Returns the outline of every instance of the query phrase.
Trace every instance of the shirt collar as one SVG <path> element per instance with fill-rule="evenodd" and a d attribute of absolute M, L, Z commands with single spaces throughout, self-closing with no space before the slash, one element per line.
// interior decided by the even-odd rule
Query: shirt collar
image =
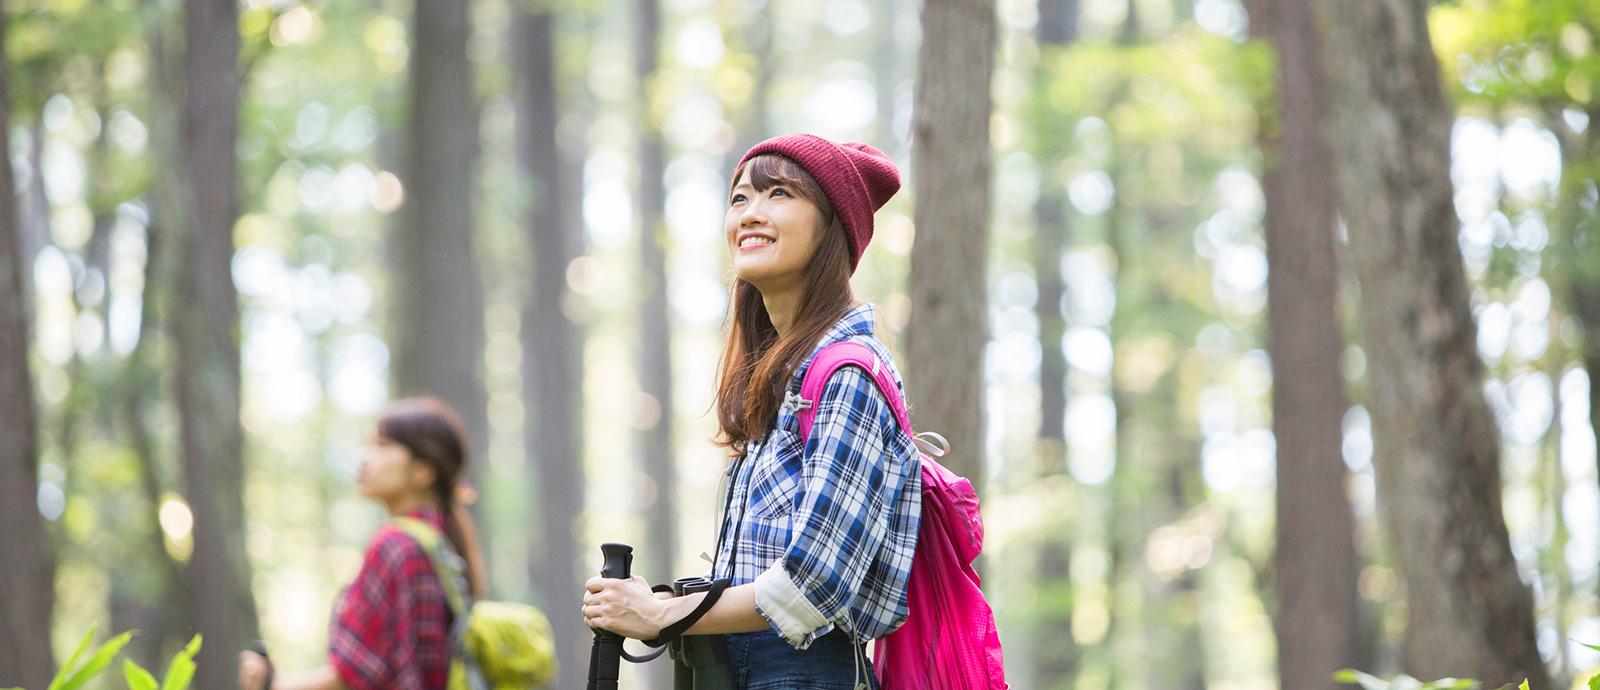
<path fill-rule="evenodd" d="M 876 309 L 870 303 L 862 303 L 852 308 L 833 326 L 824 335 L 812 354 L 833 343 L 845 340 L 854 336 L 874 336 L 876 319 Z"/>
<path fill-rule="evenodd" d="M 407 512 L 406 515 L 423 521 L 437 528 L 442 530 L 444 525 L 443 515 L 441 511 L 437 506 L 430 503 L 425 503 Z"/>
<path fill-rule="evenodd" d="M 826 332 L 798 370 L 790 384 L 790 388 L 798 391 L 802 378 L 812 359 L 825 347 L 858 336 L 871 336 L 875 335 L 876 311 L 874 306 L 868 303 L 861 303 L 852 308 L 833 326 Z"/>

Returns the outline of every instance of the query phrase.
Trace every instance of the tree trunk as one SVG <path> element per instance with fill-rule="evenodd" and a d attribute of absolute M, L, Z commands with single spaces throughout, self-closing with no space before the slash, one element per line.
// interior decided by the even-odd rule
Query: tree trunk
<path fill-rule="evenodd" d="M 896 21 L 899 14 L 899 0 L 881 0 L 874 3 L 872 24 L 877 44 L 873 51 L 873 74 L 875 83 L 877 112 L 874 125 L 874 139 L 872 144 L 892 157 L 905 150 L 906 141 L 896 141 L 894 134 L 894 112 L 896 92 L 899 76 L 897 66 L 901 65 L 900 45 L 896 35 Z"/>
<path fill-rule="evenodd" d="M 397 266 L 391 276 L 394 311 L 394 379 L 400 395 L 431 394 L 457 411 L 467 426 L 472 453 L 469 469 L 472 480 L 483 483 L 488 445 L 487 395 L 482 373 L 484 345 L 484 295 L 473 243 L 473 204 L 478 144 L 478 116 L 473 90 L 473 70 L 466 53 L 471 28 L 468 15 L 469 3 L 440 0 L 416 0 L 413 27 L 415 44 L 410 63 L 411 106 L 405 176 L 406 206 L 395 237 Z"/>
<path fill-rule="evenodd" d="M 1292 0 L 1275 0 L 1269 8 L 1261 1 L 1252 13 L 1252 29 L 1269 38 L 1277 48 L 1280 137 L 1264 141 L 1265 236 L 1269 261 L 1268 302 L 1268 344 L 1273 370 L 1273 429 L 1277 443 L 1275 583 L 1279 600 L 1276 621 L 1279 677 L 1283 690 L 1333 690 L 1333 672 L 1362 665 L 1357 653 L 1359 607 L 1353 513 L 1345 492 L 1347 471 L 1342 458 L 1342 419 L 1348 404 L 1339 365 L 1341 339 L 1337 309 L 1338 274 L 1334 240 L 1338 221 L 1333 165 L 1323 134 L 1321 95 L 1324 87 L 1312 6 Z"/>
<path fill-rule="evenodd" d="M 769 1 L 763 3 L 744 31 L 747 50 L 754 54 L 756 65 L 755 83 L 742 116 L 742 123 L 734 147 L 726 153 L 723 166 L 730 176 L 734 168 L 748 150 L 769 137 L 768 117 L 769 113 L 768 100 L 775 74 L 775 66 L 773 57 L 774 3 Z"/>
<path fill-rule="evenodd" d="M 1042 181 L 1036 207 L 1034 269 L 1039 291 L 1034 311 L 1038 320 L 1041 351 L 1040 376 L 1040 427 L 1038 432 L 1036 477 L 1059 477 L 1067 474 L 1064 420 L 1067 397 L 1067 366 L 1061 345 L 1067 324 L 1061 308 L 1065 291 L 1060 262 L 1068 239 L 1065 190 L 1054 173 L 1064 155 L 1061 145 L 1044 133 L 1039 162 Z M 1063 688 L 1074 679 L 1080 655 L 1072 635 L 1071 528 L 1047 533 L 1040 541 L 1037 557 L 1037 578 L 1041 593 L 1060 593 L 1042 597 L 1032 641 L 1033 671 L 1036 681 Z M 1042 0 L 1039 5 L 1038 40 L 1043 54 L 1061 51 L 1077 38 L 1078 0 Z M 1036 67 L 1035 95 L 1048 93 L 1049 71 L 1042 65 Z M 1042 103 L 1036 111 L 1042 119 L 1061 116 Z M 1038 122 L 1041 133 L 1053 131 L 1049 122 Z"/>
<path fill-rule="evenodd" d="M 223 688 L 237 683 L 234 662 L 248 640 L 257 635 L 257 619 L 244 543 L 242 432 L 239 416 L 240 404 L 239 316 L 236 291 L 231 279 L 234 223 L 238 212 L 235 147 L 240 93 L 237 59 L 239 45 L 238 4 L 232 0 L 192 0 L 185 5 L 186 95 L 182 124 L 181 168 L 171 180 L 181 186 L 182 208 L 174 229 L 182 235 L 173 248 L 178 257 L 171 267 L 173 318 L 168 319 L 176 351 L 174 375 L 188 503 L 193 514 L 193 549 L 184 590 L 193 625 L 207 639 L 199 657 L 195 686 Z"/>
<path fill-rule="evenodd" d="M 908 388 L 915 429 L 940 432 L 951 442 L 951 452 L 943 460 L 951 470 L 970 479 L 981 493 L 984 476 L 984 354 L 988 339 L 987 276 L 990 151 L 991 81 L 997 49 L 995 3 L 984 0 L 927 0 L 922 15 L 923 32 L 914 102 L 912 182 L 916 185 L 914 219 L 917 235 L 911 251 L 910 295 L 912 307 L 907 330 Z"/>
<path fill-rule="evenodd" d="M 569 181 L 557 142 L 557 129 L 554 9 L 536 12 L 518 11 L 513 18 L 513 53 L 517 111 L 515 141 L 519 169 L 531 188 L 527 233 L 533 278 L 521 312 L 524 399 L 529 415 L 525 429 L 529 476 L 529 494 L 537 497 L 543 542 L 530 556 L 532 584 L 552 622 L 562 666 L 561 678 L 573 678 L 587 658 L 576 656 L 592 637 L 580 618 L 563 613 L 581 598 L 582 584 L 574 568 L 580 557 L 575 531 L 584 503 L 582 424 L 582 341 L 580 331 L 561 310 L 567 264 L 581 252 L 581 238 L 570 215 L 578 208 L 577 189 L 567 190 Z M 556 678 L 553 688 L 571 684 Z"/>
<path fill-rule="evenodd" d="M 0 559 L 0 686 L 46 687 L 54 671 L 50 632 L 54 595 L 54 564 L 38 508 L 37 419 L 29 363 L 30 338 L 28 294 L 23 285 L 32 272 L 21 247 L 12 169 L 8 161 L 0 167 L 0 244 L 0 389 L 8 392 L 0 398 L 0 492 L 0 529 L 6 536 L 5 556 Z M 7 97 L 8 67 L 4 55 L 5 17 L 0 14 L 0 152 L 9 150 L 9 102 Z"/>
<path fill-rule="evenodd" d="M 1549 678 L 1535 644 L 1531 597 L 1518 575 L 1502 513 L 1499 433 L 1482 389 L 1483 375 L 1460 249 L 1450 173 L 1450 133 L 1454 114 L 1442 91 L 1426 21 L 1425 0 L 1385 0 L 1381 2 L 1322 2 L 1318 8 L 1329 96 L 1328 115 L 1343 213 L 1360 286 L 1377 475 L 1385 527 L 1407 592 L 1408 629 L 1403 652 L 1407 671 L 1424 680 L 1447 676 L 1480 678 L 1489 687 L 1529 679 L 1534 688 L 1549 688 Z"/>
<path fill-rule="evenodd" d="M 162 230 L 152 222 L 146 229 L 144 283 L 140 296 L 141 311 L 138 339 L 127 357 L 121 376 L 114 415 L 139 466 L 141 492 L 149 528 L 146 547 L 159 568 L 156 593 L 146 621 L 140 625 L 143 640 L 135 640 L 130 655 L 148 668 L 164 661 L 167 638 L 186 627 L 185 618 L 187 614 L 182 593 L 183 572 L 181 564 L 169 555 L 158 519 L 163 493 L 156 441 L 151 433 L 150 410 L 157 405 L 161 387 L 160 365 L 151 346 L 160 329 L 156 298 L 164 254 Z M 171 132 L 152 117 L 152 141 L 165 144 Z M 151 32 L 151 44 L 158 63 L 162 60 L 161 33 Z M 157 75 L 152 92 L 160 96 L 162 77 Z M 159 208 L 159 200 L 151 198 L 151 206 Z"/>
<path fill-rule="evenodd" d="M 667 229 L 664 220 L 664 149 L 659 129 L 650 116 L 652 99 L 649 84 L 656 71 L 660 29 L 659 0 L 638 0 L 636 19 L 636 79 L 640 87 L 640 123 L 638 212 L 640 220 L 640 345 L 639 376 L 642 392 L 655 401 L 659 415 L 639 436 L 644 471 L 655 485 L 654 500 L 646 503 L 647 537 L 643 552 L 648 558 L 641 571 L 656 582 L 669 582 L 675 577 L 674 566 L 678 555 L 675 513 L 676 475 L 674 455 L 671 343 L 665 254 Z"/>

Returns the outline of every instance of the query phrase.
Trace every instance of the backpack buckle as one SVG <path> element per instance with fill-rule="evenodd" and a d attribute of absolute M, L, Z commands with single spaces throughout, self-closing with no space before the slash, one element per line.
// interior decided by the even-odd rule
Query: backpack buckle
<path fill-rule="evenodd" d="M 780 409 L 797 412 L 801 410 L 808 410 L 813 408 L 813 402 L 802 398 L 798 393 L 786 393 Z"/>

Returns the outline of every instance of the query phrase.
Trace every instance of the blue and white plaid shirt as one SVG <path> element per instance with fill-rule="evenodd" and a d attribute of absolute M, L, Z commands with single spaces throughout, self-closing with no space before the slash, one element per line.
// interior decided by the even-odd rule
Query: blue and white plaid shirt
<path fill-rule="evenodd" d="M 776 631 L 798 650 L 837 627 L 859 641 L 881 638 L 899 627 L 907 617 L 906 586 L 916 545 L 921 506 L 920 460 L 908 430 L 900 429 L 889 403 L 867 372 L 849 365 L 838 370 L 827 383 L 819 401 L 812 401 L 816 414 L 809 441 L 802 448 L 796 408 L 787 402 L 779 412 L 775 427 L 762 442 L 749 444 L 745 455 L 733 461 L 713 574 L 731 578 L 734 585 L 754 582 L 757 608 Z M 787 386 L 786 400 L 796 398 L 811 360 L 822 347 L 840 341 L 858 342 L 872 349 L 904 390 L 889 349 L 874 336 L 875 310 L 868 304 L 851 309 L 823 338 Z"/>

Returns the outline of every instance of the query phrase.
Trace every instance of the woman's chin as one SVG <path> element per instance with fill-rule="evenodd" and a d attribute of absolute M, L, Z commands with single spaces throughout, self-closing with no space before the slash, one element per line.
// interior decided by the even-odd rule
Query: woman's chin
<path fill-rule="evenodd" d="M 774 265 L 774 261 L 769 260 L 765 257 L 749 257 L 735 260 L 733 264 L 734 276 L 759 288 L 776 283 L 780 283 L 792 278 L 791 274 L 798 274 L 800 271 L 785 271 L 782 267 Z"/>

